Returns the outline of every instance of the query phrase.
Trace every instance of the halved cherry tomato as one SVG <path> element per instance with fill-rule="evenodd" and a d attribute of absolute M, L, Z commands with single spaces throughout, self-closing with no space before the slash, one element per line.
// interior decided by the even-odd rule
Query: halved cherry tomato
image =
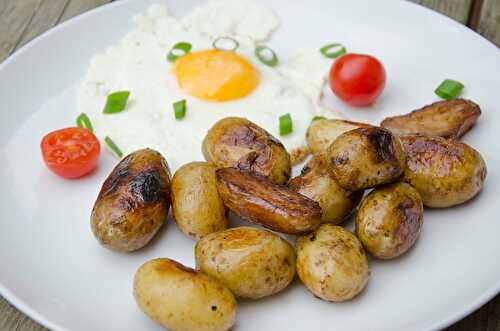
<path fill-rule="evenodd" d="M 355 106 L 364 106 L 372 104 L 382 92 L 384 88 L 386 80 L 386 75 L 385 70 L 381 62 L 373 56 L 360 54 L 346 54 L 335 61 L 330 70 L 330 86 L 335 95 L 345 102 Z"/>
<path fill-rule="evenodd" d="M 96 166 L 100 151 L 100 143 L 94 134 L 90 131 L 84 128 L 71 127 L 54 131 L 46 135 L 42 140 L 41 145 L 41 149 L 44 160 L 49 169 L 59 176 L 66 178 L 75 178 L 83 176 L 93 170 Z"/>

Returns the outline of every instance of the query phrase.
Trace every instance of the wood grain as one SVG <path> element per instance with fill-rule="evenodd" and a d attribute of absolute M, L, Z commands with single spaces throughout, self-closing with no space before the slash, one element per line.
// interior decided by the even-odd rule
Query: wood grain
<path fill-rule="evenodd" d="M 500 47 L 500 0 L 484 0 L 483 2 L 479 20 L 478 28 L 478 32 L 488 39 Z"/>
<path fill-rule="evenodd" d="M 43 0 L 24 0 L 20 1 L 12 0 L 1 0 L 2 6 L 0 14 L 1 29 L 0 38 L 0 63 L 15 49 L 30 23 L 40 5 Z"/>
<path fill-rule="evenodd" d="M 0 330 L 5 331 L 48 331 L 47 329 L 41 326 L 22 313 L 12 306 L 4 299 L 0 295 Z"/>
<path fill-rule="evenodd" d="M 432 9 L 452 18 L 460 22 L 465 24 L 468 20 L 469 15 L 472 3 L 472 0 L 409 0 L 422 5 Z M 497 1 L 499 0 L 492 0 Z"/>
<path fill-rule="evenodd" d="M 64 10 L 69 2 L 69 0 L 45 0 L 41 2 L 41 3 L 25 30 L 25 31 L 16 46 L 15 51 L 29 41 L 33 39 L 53 26 L 58 22 Z"/>
<path fill-rule="evenodd" d="M 73 0 L 70 1 L 59 22 L 63 22 L 67 20 L 72 17 L 85 12 L 89 10 L 111 2 L 113 0 Z"/>
<path fill-rule="evenodd" d="M 0 63 L 14 51 L 27 42 L 53 26 L 74 16 L 109 2 L 112 0 L 0 0 Z M 487 38 L 500 45 L 500 0 L 409 0 L 440 12 L 464 24 L 469 22 L 473 8 L 479 8 L 477 23 L 478 31 Z M 447 331 L 500 331 L 500 296 L 498 296 L 474 313 L 447 329 Z M 20 312 L 0 297 L 0 330 L 4 331 L 48 331 Z"/>

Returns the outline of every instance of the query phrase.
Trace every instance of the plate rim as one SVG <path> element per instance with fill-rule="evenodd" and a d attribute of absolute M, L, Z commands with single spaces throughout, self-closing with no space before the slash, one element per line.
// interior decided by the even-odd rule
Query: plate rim
<path fill-rule="evenodd" d="M 113 1 L 79 14 L 63 22 L 52 27 L 34 38 L 12 53 L 0 64 L 0 74 L 13 61 L 35 45 L 41 42 L 47 37 L 81 20 L 98 12 L 110 10 L 116 6 L 125 6 L 129 3 L 135 2 L 140 0 L 121 0 L 119 1 Z M 468 304 L 464 304 L 463 308 L 452 313 L 436 322 L 431 323 L 425 330 L 441 330 L 457 322 L 470 315 L 487 303 L 500 292 L 500 278 L 493 286 L 486 290 L 474 300 Z M 32 308 L 23 300 L 11 290 L 3 284 L 0 278 L 0 295 L 11 305 L 28 317 L 49 330 L 56 331 L 71 331 L 60 325 L 44 315 L 37 310 Z M 468 26 L 451 18 L 440 12 L 436 11 L 417 3 L 407 0 L 387 0 L 387 2 L 395 2 L 404 3 L 424 11 L 431 15 L 457 27 L 462 31 L 468 33 L 481 40 L 489 47 L 493 47 L 495 50 L 500 51 L 500 47 L 496 46 L 493 42 L 472 29 Z"/>

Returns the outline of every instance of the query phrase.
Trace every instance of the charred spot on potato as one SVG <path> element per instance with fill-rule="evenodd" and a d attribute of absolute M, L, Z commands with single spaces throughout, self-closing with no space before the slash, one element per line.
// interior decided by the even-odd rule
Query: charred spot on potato
<path fill-rule="evenodd" d="M 370 142 L 374 147 L 376 152 L 375 154 L 378 160 L 382 162 L 394 160 L 393 135 L 388 131 L 383 129 L 375 128 L 369 129 L 362 129 L 359 130 L 365 134 Z"/>
<path fill-rule="evenodd" d="M 214 311 L 216 311 L 217 310 L 217 306 L 213 306 L 215 305 L 211 306 L 211 310 Z"/>
<path fill-rule="evenodd" d="M 333 161 L 332 159 L 334 165 L 339 166 L 341 166 L 347 164 L 349 161 L 349 157 L 347 152 L 344 152 L 336 156 L 334 156 Z"/>
<path fill-rule="evenodd" d="M 222 137 L 221 142 L 225 144 L 235 146 L 239 146 L 252 147 L 256 139 L 256 135 L 253 130 L 252 130 L 247 126 L 240 126 L 226 134 Z"/>
<path fill-rule="evenodd" d="M 130 155 L 121 160 L 105 181 L 102 188 L 101 192 L 102 196 L 108 195 L 116 191 L 121 184 L 126 180 L 129 174 L 129 163 L 131 156 Z"/>
<path fill-rule="evenodd" d="M 164 197 L 164 191 L 162 187 L 159 173 L 157 169 L 150 169 L 140 173 L 131 179 L 129 186 L 129 191 L 139 199 L 146 203 L 150 203 L 158 201 Z"/>

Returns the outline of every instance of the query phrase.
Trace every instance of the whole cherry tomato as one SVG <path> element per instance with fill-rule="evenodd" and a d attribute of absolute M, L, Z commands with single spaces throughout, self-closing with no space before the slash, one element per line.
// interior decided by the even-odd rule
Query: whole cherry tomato
<path fill-rule="evenodd" d="M 386 80 L 386 75 L 385 70 L 381 62 L 373 56 L 361 54 L 347 54 L 335 60 L 330 70 L 330 86 L 334 94 L 339 98 L 350 105 L 359 106 L 364 106 L 372 104 L 382 92 L 384 88 Z"/>
<path fill-rule="evenodd" d="M 96 166 L 100 151 L 100 144 L 94 133 L 84 128 L 72 127 L 54 131 L 46 135 L 42 140 L 41 145 L 41 149 L 44 160 L 48 168 L 59 176 L 66 178 L 75 178 L 83 176 L 93 170 Z"/>

